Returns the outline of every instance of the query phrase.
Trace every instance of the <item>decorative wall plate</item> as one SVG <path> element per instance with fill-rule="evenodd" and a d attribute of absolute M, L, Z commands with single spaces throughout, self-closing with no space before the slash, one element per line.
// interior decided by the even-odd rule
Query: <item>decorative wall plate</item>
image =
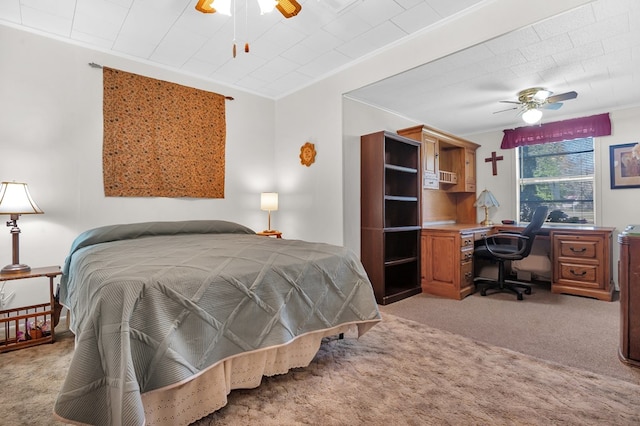
<path fill-rule="evenodd" d="M 315 162 L 316 152 L 315 145 L 307 141 L 301 148 L 300 156 L 301 164 L 302 164 L 308 167 Z"/>

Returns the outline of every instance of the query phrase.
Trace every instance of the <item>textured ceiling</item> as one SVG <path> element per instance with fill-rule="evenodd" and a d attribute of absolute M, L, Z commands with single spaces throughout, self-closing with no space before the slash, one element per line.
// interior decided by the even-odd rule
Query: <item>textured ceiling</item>
<path fill-rule="evenodd" d="M 237 0 L 235 19 L 219 14 L 203 14 L 195 10 L 196 0 L 0 0 L 0 23 L 102 51 L 155 64 L 275 99 L 282 97 L 331 74 L 353 62 L 483 1 L 471 0 L 299 0 L 303 8 L 298 16 L 286 20 L 277 11 L 260 16 L 256 0 Z M 557 111 L 545 111 L 545 120 L 600 112 L 637 105 L 640 97 L 640 0 L 597 0 L 582 7 L 350 93 L 350 97 L 460 135 L 521 125 L 517 111 L 495 112 L 510 107 L 499 100 L 515 100 L 519 90 L 534 86 L 543 86 L 556 93 L 574 90 L 580 94 Z M 234 31 L 238 54 L 233 58 Z M 244 53 L 244 44 L 249 42 L 250 52 Z"/>
<path fill-rule="evenodd" d="M 272 98 L 277 98 L 311 83 L 361 57 L 479 2 L 472 0 L 298 0 L 303 10 L 296 16 L 286 20 L 277 10 L 261 16 L 257 0 L 236 0 L 235 19 L 218 13 L 204 14 L 195 10 L 196 0 L 0 0 L 0 23 L 10 24 L 119 55 L 133 57 L 186 72 Z M 238 55 L 233 59 L 234 30 Z M 250 53 L 244 53 L 244 44 L 249 42 Z"/>
<path fill-rule="evenodd" d="M 516 101 L 519 90 L 533 87 L 544 87 L 557 94 L 575 90 L 579 97 L 564 102 L 559 110 L 544 110 L 543 121 L 556 121 L 563 118 L 589 115 L 640 105 L 640 0 L 597 0 L 573 10 L 473 47 L 353 92 L 348 96 L 459 135 L 467 135 L 479 132 L 524 126 L 517 110 L 502 111 L 514 106 L 499 101 Z"/>

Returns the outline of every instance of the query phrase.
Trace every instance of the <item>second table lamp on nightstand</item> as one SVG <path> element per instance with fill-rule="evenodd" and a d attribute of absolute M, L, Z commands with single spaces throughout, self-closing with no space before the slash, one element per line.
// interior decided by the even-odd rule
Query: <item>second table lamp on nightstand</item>
<path fill-rule="evenodd" d="M 272 192 L 267 192 L 265 193 L 261 193 L 261 210 L 268 211 L 268 228 L 262 232 L 265 233 L 277 233 L 278 231 L 271 229 L 271 211 L 278 211 L 278 193 Z"/>

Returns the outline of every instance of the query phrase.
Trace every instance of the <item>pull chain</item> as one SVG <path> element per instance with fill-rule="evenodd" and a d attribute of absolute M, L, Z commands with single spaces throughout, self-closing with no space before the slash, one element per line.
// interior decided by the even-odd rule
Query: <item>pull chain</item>
<path fill-rule="evenodd" d="M 245 0 L 245 37 L 248 39 L 248 0 Z M 244 49 L 245 53 L 249 53 L 249 45 L 248 41 L 245 43 Z"/>
<path fill-rule="evenodd" d="M 236 56 L 236 0 L 233 0 L 233 46 L 232 50 L 233 58 L 237 57 Z"/>

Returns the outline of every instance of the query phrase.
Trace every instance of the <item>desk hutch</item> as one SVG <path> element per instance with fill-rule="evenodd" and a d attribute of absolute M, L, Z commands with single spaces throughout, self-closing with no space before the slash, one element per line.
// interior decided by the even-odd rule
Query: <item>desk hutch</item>
<path fill-rule="evenodd" d="M 420 142 L 422 146 L 422 223 L 428 223 L 449 221 L 460 223 L 475 223 L 477 210 L 474 204 L 476 200 L 476 151 L 480 145 L 425 125 L 421 125 L 399 130 L 398 134 Z"/>

